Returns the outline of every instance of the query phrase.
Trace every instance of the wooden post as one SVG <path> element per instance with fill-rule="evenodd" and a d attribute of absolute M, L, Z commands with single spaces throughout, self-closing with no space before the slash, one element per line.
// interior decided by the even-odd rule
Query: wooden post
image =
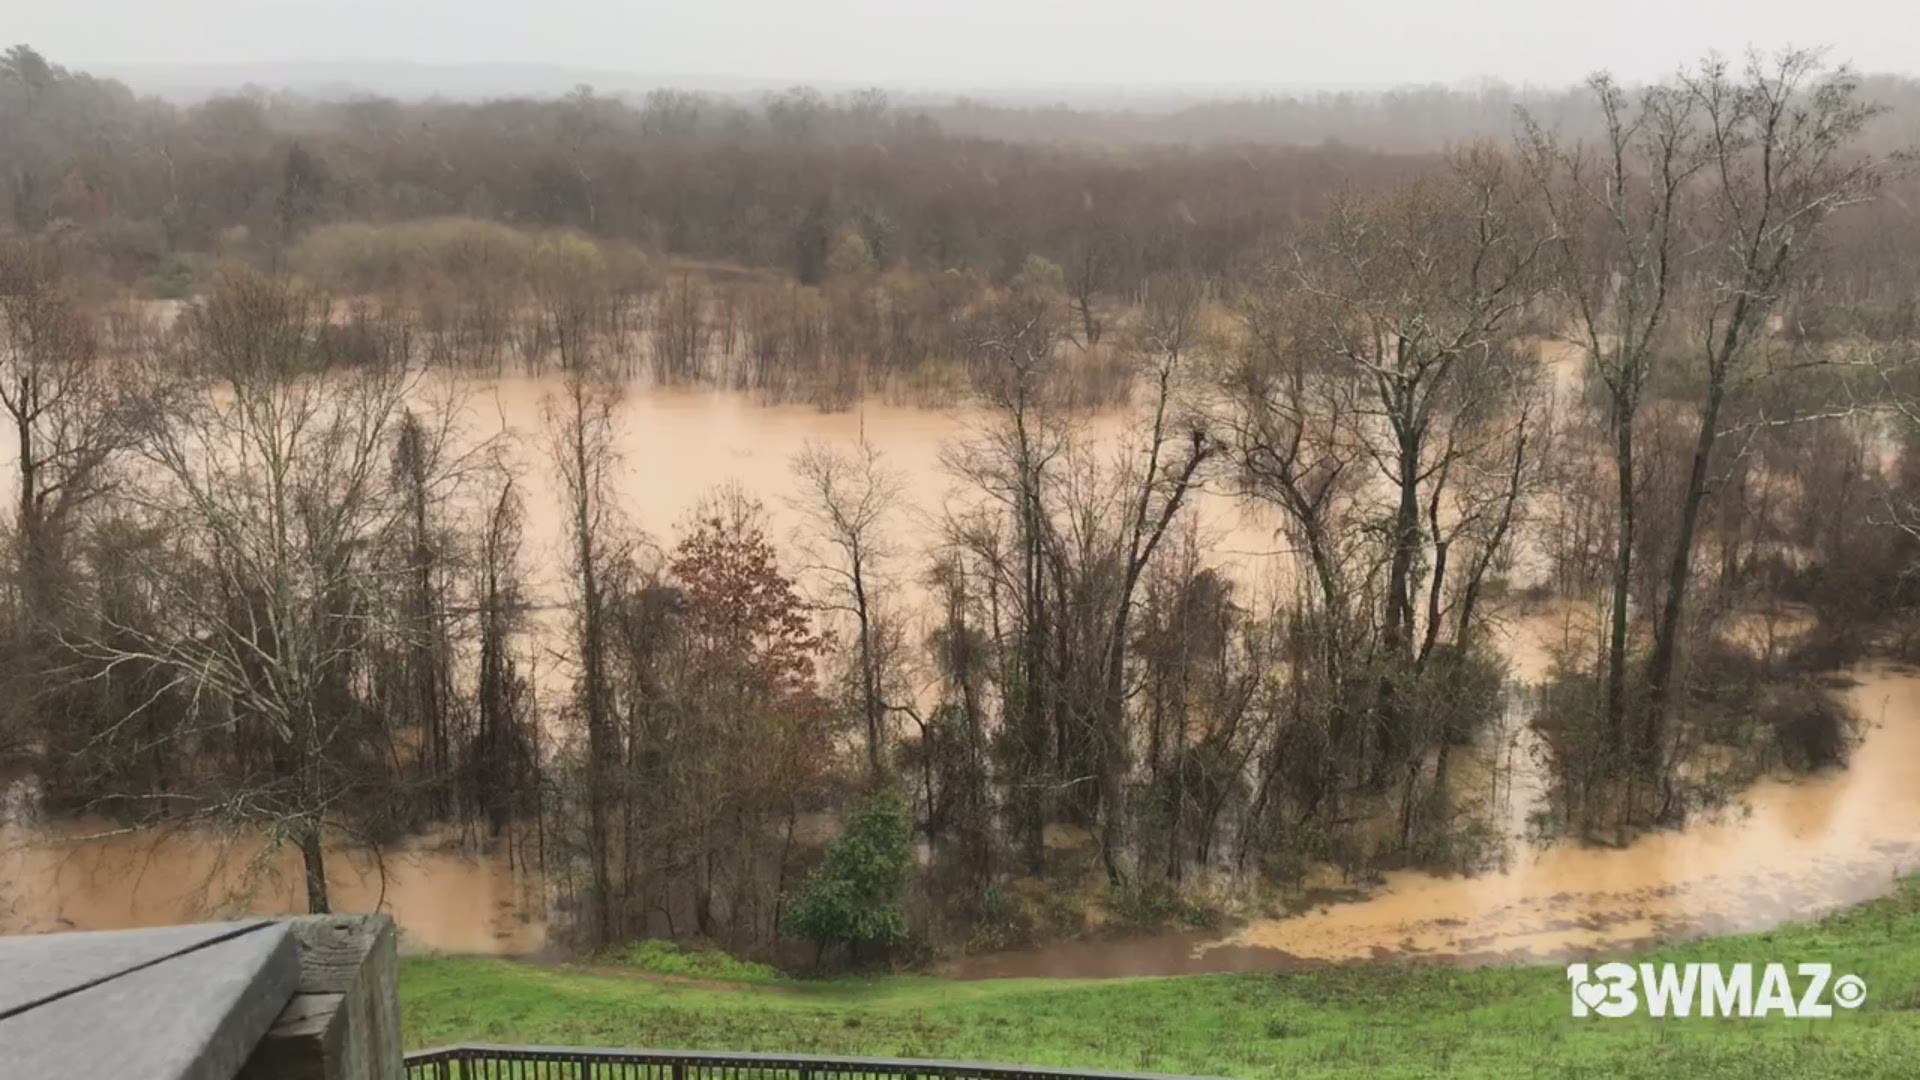
<path fill-rule="evenodd" d="M 241 1080 L 404 1080 L 397 988 L 397 964 L 394 924 L 388 916 L 320 915 L 286 920 L 300 948 L 301 971 L 298 989 L 240 1073 Z"/>

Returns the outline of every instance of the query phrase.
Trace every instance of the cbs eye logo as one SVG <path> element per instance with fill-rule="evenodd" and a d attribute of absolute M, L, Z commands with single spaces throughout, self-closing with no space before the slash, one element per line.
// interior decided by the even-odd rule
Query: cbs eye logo
<path fill-rule="evenodd" d="M 1846 975 L 1834 981 L 1831 993 L 1833 1003 L 1847 1009 L 1855 1009 L 1865 1002 L 1866 994 L 1865 981 L 1856 975 Z"/>

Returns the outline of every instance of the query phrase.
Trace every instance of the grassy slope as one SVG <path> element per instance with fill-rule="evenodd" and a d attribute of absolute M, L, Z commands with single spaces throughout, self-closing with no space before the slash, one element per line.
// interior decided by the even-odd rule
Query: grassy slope
<path fill-rule="evenodd" d="M 1440 1072 L 1486 1076 L 1836 1076 L 1920 1075 L 1920 878 L 1888 898 L 1810 925 L 1670 947 L 1643 958 L 1658 961 L 1824 961 L 1867 980 L 1867 1005 L 1827 1020 L 1573 1020 L 1562 967 L 1547 966 L 1462 972 L 1415 965 L 1336 968 L 1312 973 L 1093 981 L 1014 980 L 959 983 L 914 976 L 734 987 L 545 968 L 479 958 L 410 959 L 403 964 L 400 990 L 409 1047 L 469 1041 L 807 1052 L 1039 1063 L 1240 1077 L 1337 1075 L 1424 1076 Z"/>

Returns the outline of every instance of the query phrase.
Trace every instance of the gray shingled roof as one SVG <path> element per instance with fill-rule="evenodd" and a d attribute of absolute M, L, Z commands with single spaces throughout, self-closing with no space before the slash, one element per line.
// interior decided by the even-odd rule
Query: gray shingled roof
<path fill-rule="evenodd" d="M 8 1078 L 107 1077 L 147 1080 L 230 1080 L 294 993 L 301 973 L 298 946 L 285 926 L 265 919 L 156 929 L 0 937 L 0 1069 Z"/>

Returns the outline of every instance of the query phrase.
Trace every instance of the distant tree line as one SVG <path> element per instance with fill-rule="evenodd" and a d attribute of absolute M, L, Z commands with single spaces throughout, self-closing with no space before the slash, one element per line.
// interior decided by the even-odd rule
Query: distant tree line
<path fill-rule="evenodd" d="M 833 102 L 808 89 L 775 96 L 755 110 L 686 93 L 661 90 L 635 105 L 581 89 L 556 101 L 510 100 L 483 104 L 289 101 L 246 92 L 183 108 L 136 97 L 119 83 L 69 71 L 18 45 L 0 63 L 0 188 L 12 228 L 28 233 L 59 219 L 78 225 L 121 275 L 163 287 L 201 252 L 248 251 L 268 260 L 315 224 L 466 215 L 533 228 L 568 228 L 670 254 L 781 268 L 809 286 L 820 281 L 841 235 L 858 235 L 877 266 L 973 270 L 1005 279 L 1032 253 L 1087 274 L 1097 291 L 1122 295 L 1150 274 L 1179 264 L 1222 271 L 1254 236 L 1288 223 L 1336 187 L 1383 181 L 1411 167 L 1404 157 L 1356 148 L 1255 146 L 1201 152 L 1168 145 L 1119 156 L 945 134 L 921 112 L 893 107 L 878 92 Z"/>

